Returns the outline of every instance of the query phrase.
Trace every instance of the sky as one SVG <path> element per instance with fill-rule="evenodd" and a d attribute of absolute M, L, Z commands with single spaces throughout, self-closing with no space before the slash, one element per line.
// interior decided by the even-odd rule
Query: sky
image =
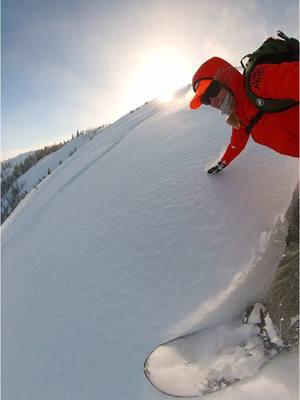
<path fill-rule="evenodd" d="M 213 56 L 219 56 L 238 66 L 242 57 L 255 49 L 269 36 L 275 36 L 278 29 L 297 37 L 299 33 L 299 11 L 298 0 L 290 0 L 283 6 L 282 0 L 209 0 L 50 0 L 2 0 L 1 21 L 1 159 L 7 159 L 20 153 L 68 139 L 79 130 L 91 129 L 113 122 L 125 114 L 157 96 L 162 102 L 170 99 L 172 91 L 189 84 L 195 71 L 204 61 Z"/>

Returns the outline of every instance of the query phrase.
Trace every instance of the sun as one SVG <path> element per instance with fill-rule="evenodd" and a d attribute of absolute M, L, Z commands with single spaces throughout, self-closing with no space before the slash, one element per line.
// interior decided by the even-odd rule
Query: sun
<path fill-rule="evenodd" d="M 139 67 L 136 76 L 136 81 L 135 86 L 137 95 L 149 100 L 156 98 L 163 102 L 167 102 L 171 100 L 175 90 L 187 84 L 190 78 L 190 72 L 186 60 L 175 50 L 163 49 L 152 51 L 143 57 L 143 61 Z"/>

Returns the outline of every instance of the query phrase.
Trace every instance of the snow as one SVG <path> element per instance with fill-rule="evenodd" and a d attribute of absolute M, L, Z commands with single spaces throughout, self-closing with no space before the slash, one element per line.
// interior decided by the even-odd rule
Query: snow
<path fill-rule="evenodd" d="M 249 142 L 244 153 L 219 175 L 211 176 L 205 172 L 226 146 L 231 132 L 217 112 L 208 108 L 193 112 L 188 109 L 190 86 L 178 91 L 170 104 L 153 100 L 109 126 L 93 140 L 85 144 L 26 197 L 2 226 L 2 359 L 3 397 L 8 400 L 23 399 L 39 400 L 62 399 L 158 400 L 166 398 L 153 388 L 143 375 L 143 363 L 148 354 L 160 343 L 182 334 L 213 326 L 232 319 L 251 302 L 264 300 L 274 272 L 284 250 L 286 229 L 283 219 L 298 178 L 297 160 L 281 156 L 262 146 Z M 298 391 L 297 355 L 290 354 L 279 357 L 261 369 L 257 375 L 221 392 L 210 395 L 209 399 L 264 399 L 268 390 L 273 399 L 296 399 Z"/>
<path fill-rule="evenodd" d="M 18 164 L 18 163 L 22 163 L 26 158 L 34 153 L 34 151 L 30 151 L 28 152 L 22 153 L 17 156 L 16 157 L 4 160 L 2 161 L 4 162 L 8 162 L 10 163 L 12 167 Z"/>
<path fill-rule="evenodd" d="M 43 158 L 18 179 L 18 183 L 22 186 L 22 192 L 29 192 L 40 183 L 38 182 L 48 176 L 48 173 L 49 168 L 51 172 L 59 167 L 60 163 L 64 162 L 72 155 L 82 146 L 92 139 L 89 135 L 81 135 L 74 138 L 58 150 L 55 152 L 50 154 Z"/>
<path fill-rule="evenodd" d="M 81 147 L 101 132 L 102 134 L 103 126 L 92 131 L 86 131 L 68 141 L 68 142 L 55 152 L 51 153 L 44 157 L 17 179 L 20 189 L 20 197 L 24 196 L 32 190 L 37 188 L 38 184 L 47 177 L 49 172 L 51 173 L 70 157 L 76 153 L 80 147 Z M 7 166 L 5 171 L 2 171 L 7 177 L 13 173 L 13 167 L 22 162 L 30 155 L 34 154 L 35 151 L 25 153 L 21 154 L 14 158 L 7 160 Z M 8 200 L 10 196 L 9 192 L 3 196 L 1 206 L 3 211 L 7 207 L 11 212 L 11 206 Z"/>

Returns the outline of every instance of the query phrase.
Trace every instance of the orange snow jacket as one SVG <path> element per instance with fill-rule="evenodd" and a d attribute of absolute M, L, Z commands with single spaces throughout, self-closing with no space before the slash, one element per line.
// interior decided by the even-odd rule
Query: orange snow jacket
<path fill-rule="evenodd" d="M 251 135 L 255 142 L 268 147 L 282 154 L 294 157 L 299 157 L 299 106 L 298 104 L 284 111 L 271 113 L 265 112 L 260 119 L 251 130 L 250 135 L 246 133 L 246 129 L 250 122 L 259 111 L 250 101 L 246 93 L 245 86 L 245 78 L 239 71 L 227 62 L 215 56 L 202 65 L 196 73 L 198 79 L 204 79 L 211 78 L 217 80 L 229 88 L 232 92 L 235 98 L 235 102 L 236 106 L 235 111 L 241 125 L 239 129 L 232 128 L 232 133 L 231 140 L 221 160 L 228 165 L 245 147 Z M 258 96 L 263 98 L 286 99 L 291 99 L 299 101 L 299 61 L 295 62 L 286 62 L 279 64 L 261 64 L 256 66 L 253 71 L 250 78 L 250 86 L 252 91 Z"/>

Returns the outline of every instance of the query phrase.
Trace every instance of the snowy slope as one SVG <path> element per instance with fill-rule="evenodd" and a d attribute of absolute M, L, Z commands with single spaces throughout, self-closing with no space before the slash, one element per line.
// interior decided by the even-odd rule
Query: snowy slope
<path fill-rule="evenodd" d="M 16 157 L 5 160 L 2 161 L 5 162 L 9 162 L 12 166 L 12 167 L 19 163 L 23 162 L 27 157 L 34 153 L 34 151 L 30 151 L 28 152 L 22 153 L 17 156 Z"/>
<path fill-rule="evenodd" d="M 73 155 L 26 197 L 2 226 L 2 313 L 3 395 L 6 400 L 25 399 L 37 400 L 68 399 L 153 400 L 166 398 L 153 389 L 143 376 L 143 363 L 146 356 L 157 344 L 180 334 L 215 325 L 236 315 L 251 301 L 264 299 L 274 271 L 284 248 L 285 227 L 282 221 L 291 199 L 297 179 L 297 160 L 280 156 L 268 149 L 250 142 L 244 153 L 218 176 L 208 176 L 205 169 L 217 158 L 229 139 L 230 131 L 216 112 L 207 108 L 195 113 L 188 109 L 189 88 L 183 88 L 169 104 L 151 101 L 135 112 L 123 117 Z M 297 395 L 297 356 L 281 356 L 261 371 L 257 377 L 209 397 L 213 399 L 265 399 L 266 389 L 272 390 L 272 399 L 295 399 Z M 289 374 L 282 372 L 290 367 Z"/>
<path fill-rule="evenodd" d="M 81 147 L 100 133 L 102 133 L 103 127 L 101 127 L 94 130 L 87 131 L 73 138 L 56 151 L 49 154 L 40 160 L 17 179 L 19 190 L 18 197 L 23 198 L 34 188 L 36 189 L 37 185 L 71 156 Z M 9 190 L 2 193 L 1 211 L 2 215 L 5 215 L 4 220 L 9 215 L 18 203 L 16 203 L 16 194 L 14 194 L 13 187 L 15 187 L 14 180 L 13 180 Z M 23 153 L 12 159 L 7 160 L 5 166 L 5 170 L 1 171 L 6 178 L 11 181 L 16 164 L 24 162 L 27 157 L 36 152 L 32 151 L 33 152 Z"/>
<path fill-rule="evenodd" d="M 48 174 L 49 168 L 51 172 L 57 168 L 60 164 L 60 162 L 64 162 L 66 160 L 80 148 L 92 139 L 92 136 L 86 135 L 81 135 L 71 140 L 58 150 L 50 154 L 43 158 L 18 179 L 18 182 L 22 188 L 22 192 L 29 192 L 38 184 L 40 180 L 44 179 Z"/>

